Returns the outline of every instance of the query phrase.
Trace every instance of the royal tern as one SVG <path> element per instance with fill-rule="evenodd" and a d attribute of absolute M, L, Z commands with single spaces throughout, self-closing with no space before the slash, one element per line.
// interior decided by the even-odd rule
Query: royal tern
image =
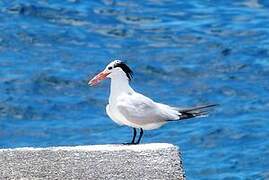
<path fill-rule="evenodd" d="M 156 102 L 149 98 L 133 90 L 129 84 L 132 78 L 133 72 L 127 64 L 119 60 L 114 60 L 106 66 L 106 68 L 89 81 L 88 85 L 93 86 L 97 84 L 101 81 L 107 78 L 111 78 L 110 90 L 109 103 L 106 107 L 106 111 L 109 117 L 115 122 L 120 125 L 125 125 L 133 128 L 133 137 L 131 143 L 127 144 L 139 144 L 143 135 L 143 130 L 150 130 L 159 128 L 166 123 L 170 121 L 175 121 L 197 117 L 201 117 L 207 115 L 207 109 L 211 107 L 216 106 L 216 104 L 204 105 L 185 109 L 174 107 L 164 104 Z M 140 129 L 140 134 L 138 139 L 136 142 L 136 129 Z"/>

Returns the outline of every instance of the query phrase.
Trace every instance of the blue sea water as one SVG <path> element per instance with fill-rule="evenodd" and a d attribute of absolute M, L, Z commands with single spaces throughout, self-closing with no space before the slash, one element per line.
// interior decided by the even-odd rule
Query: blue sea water
<path fill-rule="evenodd" d="M 265 0 L 204 0 L 177 1 L 173 0 L 119 1 L 107 0 L 93 1 L 71 0 L 17 0 L 13 1 L 4 0 L 0 2 L 0 148 L 9 148 L 31 146 L 37 147 L 119 143 L 131 141 L 131 130 L 127 127 L 119 127 L 108 118 L 105 111 L 109 93 L 109 80 L 94 88 L 88 86 L 87 81 L 113 59 L 121 59 L 126 61 L 134 70 L 134 79 L 131 84 L 136 90 L 158 101 L 176 106 L 185 107 L 210 103 L 220 103 L 219 107 L 207 118 L 170 123 L 157 130 L 145 132 L 143 143 L 160 142 L 177 144 L 182 152 L 187 179 L 269 179 L 269 95 L 269 2 Z"/>

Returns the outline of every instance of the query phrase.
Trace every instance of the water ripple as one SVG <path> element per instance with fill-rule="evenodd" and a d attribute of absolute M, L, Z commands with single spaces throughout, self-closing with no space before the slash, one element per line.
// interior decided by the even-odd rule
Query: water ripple
<path fill-rule="evenodd" d="M 32 1 L 17 0 L 15 1 L 0 1 L 0 128 L 0 147 L 45 146 L 76 145 L 111 143 L 122 143 L 130 139 L 131 132 L 129 128 L 116 126 L 105 114 L 105 108 L 109 91 L 109 81 L 102 82 L 97 88 L 90 88 L 86 82 L 103 68 L 112 59 L 123 59 L 133 68 L 134 76 L 132 83 L 135 89 L 144 93 L 155 100 L 181 107 L 211 103 L 220 103 L 219 107 L 208 118 L 171 123 L 158 130 L 146 132 L 143 142 L 166 142 L 178 145 L 183 152 L 184 164 L 188 179 L 268 179 L 269 164 L 267 158 L 269 154 L 268 125 L 269 57 L 269 23 L 268 4 L 266 0 L 222 1 L 162 1 L 158 0 L 136 1 L 114 1 L 110 0 L 90 1 L 69 0 L 65 1 Z"/>

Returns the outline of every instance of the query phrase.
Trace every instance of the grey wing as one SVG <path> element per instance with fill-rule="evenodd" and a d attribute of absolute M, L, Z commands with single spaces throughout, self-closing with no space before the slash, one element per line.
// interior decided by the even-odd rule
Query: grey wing
<path fill-rule="evenodd" d="M 161 104 L 157 103 L 156 103 L 152 100 L 141 94 L 135 93 L 136 94 L 129 95 L 125 95 L 120 98 L 117 104 L 117 107 L 120 113 L 130 122 L 142 125 L 147 124 L 162 122 L 164 122 L 168 120 L 173 120 L 177 118 L 178 120 L 178 112 L 174 110 L 170 109 L 167 108 L 170 106 L 162 106 Z"/>

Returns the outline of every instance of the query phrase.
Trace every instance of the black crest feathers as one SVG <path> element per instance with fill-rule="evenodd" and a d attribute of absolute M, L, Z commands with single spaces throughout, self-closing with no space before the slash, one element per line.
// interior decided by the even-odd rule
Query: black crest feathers
<path fill-rule="evenodd" d="M 129 66 L 128 66 L 123 62 L 120 61 L 113 66 L 115 67 L 120 67 L 125 73 L 129 80 L 130 81 L 131 80 L 133 76 L 133 72 L 130 68 Z"/>

